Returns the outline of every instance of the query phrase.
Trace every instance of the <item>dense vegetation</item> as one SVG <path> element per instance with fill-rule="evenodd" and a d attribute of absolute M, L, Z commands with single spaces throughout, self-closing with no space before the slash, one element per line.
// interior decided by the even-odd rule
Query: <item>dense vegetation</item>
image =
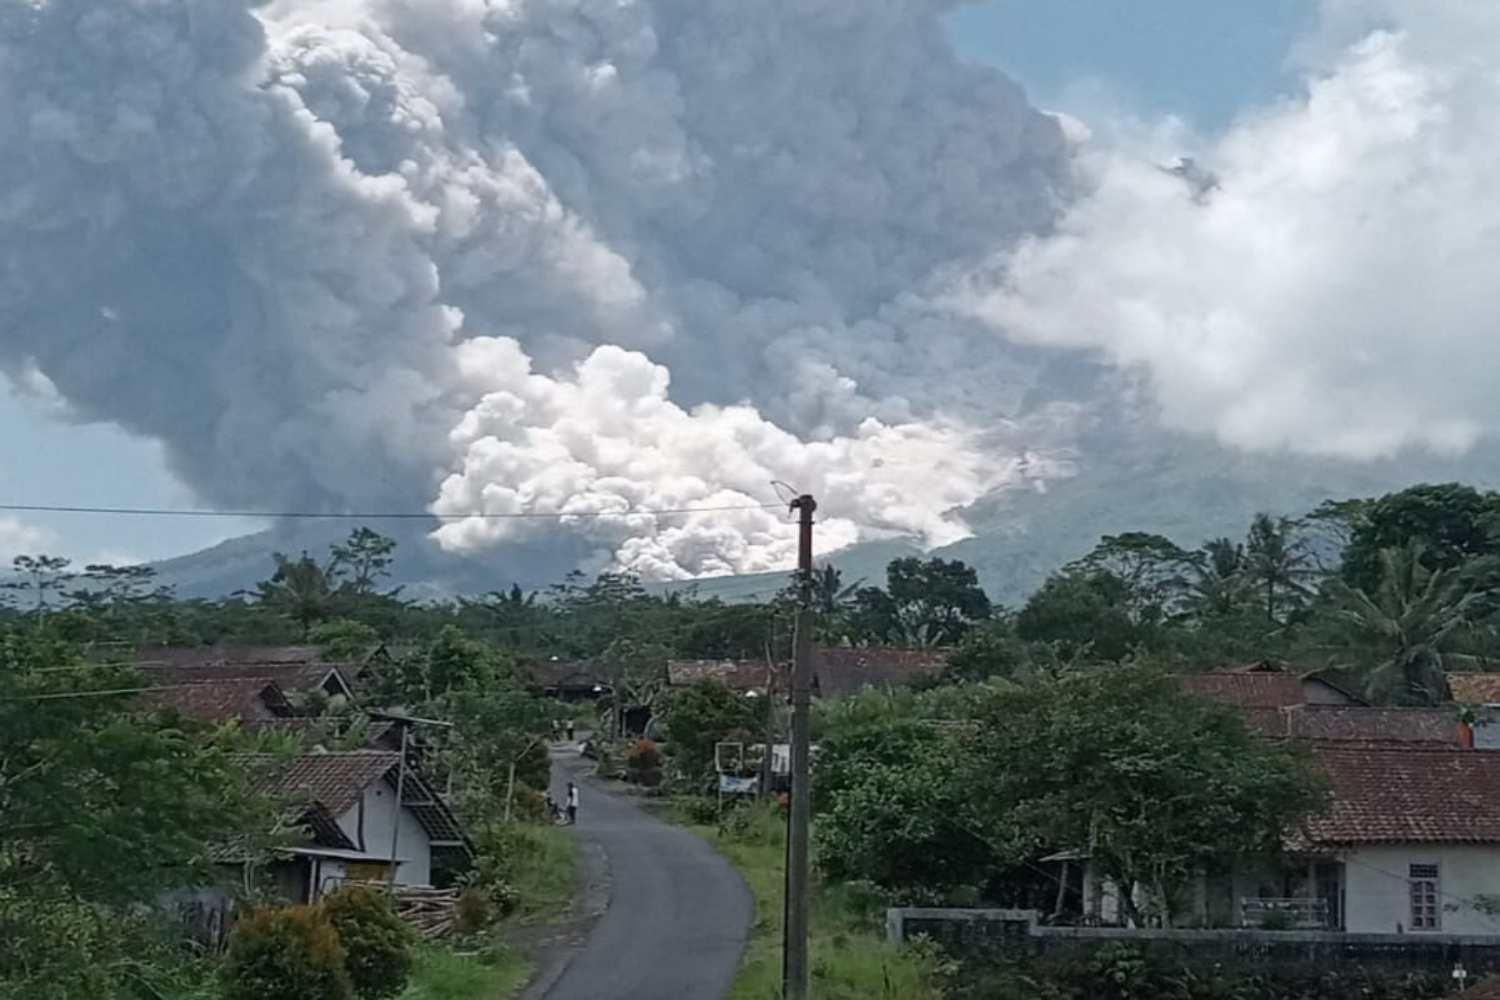
<path fill-rule="evenodd" d="M 914 690 L 869 694 L 821 706 L 817 812 L 819 861 L 826 883 L 889 899 L 1022 902 L 1057 893 L 1035 864 L 1043 853 L 1087 841 L 1115 881 L 1141 887 L 1142 920 L 1173 918 L 1187 873 L 1224 854 L 1273 850 L 1278 830 L 1318 802 L 1318 783 L 1295 753 L 1259 741 L 1232 715 L 1185 699 L 1169 673 L 1273 658 L 1327 671 L 1377 701 L 1421 705 L 1441 699 L 1445 671 L 1486 668 L 1500 653 L 1500 496 L 1453 484 L 1418 487 L 1382 498 L 1330 502 L 1303 517 L 1257 516 L 1242 538 L 1186 543 L 1140 532 L 1112 535 L 1057 572 L 1018 609 L 993 608 L 969 566 L 945 560 L 898 559 L 879 586 L 821 567 L 813 587 L 820 642 L 945 647 L 949 669 Z M 210 996 L 214 963 L 189 954 L 140 903 L 214 877 L 214 859 L 263 856 L 287 831 L 279 810 L 251 794 L 230 759 L 235 750 L 290 752 L 299 744 L 285 736 L 205 731 L 182 719 L 141 709 L 135 694 L 147 683 L 130 664 L 137 644 L 315 644 L 329 658 L 363 663 L 375 647 L 362 705 L 305 697 L 299 707 L 321 715 L 324 745 L 361 746 L 372 707 L 398 705 L 454 727 L 424 736 L 424 752 L 485 849 L 468 883 L 489 900 L 480 912 L 528 911 L 515 858 L 549 859 L 550 846 L 512 824 L 535 813 L 547 776 L 546 734 L 561 709 L 534 696 L 528 667 L 552 659 L 588 658 L 619 706 L 652 705 L 663 746 L 621 747 L 620 759 L 641 782 L 695 794 L 708 786 L 716 740 L 754 741 L 785 726 L 775 707 L 709 685 L 669 692 L 662 667 L 667 658 L 783 660 L 790 652 L 793 594 L 741 605 L 684 593 L 655 594 L 627 575 L 573 576 L 539 594 L 513 590 L 440 604 L 415 604 L 387 586 L 395 543 L 362 527 L 322 558 L 279 556 L 255 589 L 216 601 L 178 600 L 144 567 L 74 566 L 44 554 L 16 558 L 0 610 L 0 997 Z M 261 889 L 247 878 L 233 888 L 252 903 Z"/>

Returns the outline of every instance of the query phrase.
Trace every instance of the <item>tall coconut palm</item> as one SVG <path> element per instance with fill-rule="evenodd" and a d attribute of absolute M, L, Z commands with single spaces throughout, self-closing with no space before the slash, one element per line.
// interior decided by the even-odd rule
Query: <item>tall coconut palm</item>
<path fill-rule="evenodd" d="M 1476 574 L 1457 568 L 1430 570 L 1423 565 L 1423 545 L 1415 540 L 1402 547 L 1385 549 L 1380 552 L 1381 582 L 1373 595 L 1339 580 L 1330 583 L 1329 594 L 1335 603 L 1333 615 L 1345 647 L 1337 659 L 1368 670 L 1367 685 L 1373 695 L 1408 704 L 1435 704 L 1443 698 L 1446 672 L 1453 667 L 1474 667 L 1480 659 L 1457 650 L 1459 640 L 1474 626 L 1489 594 L 1475 585 Z"/>
<path fill-rule="evenodd" d="M 1299 523 L 1289 518 L 1274 518 L 1262 512 L 1253 519 L 1246 542 L 1244 557 L 1244 574 L 1263 598 L 1267 624 L 1272 626 L 1285 623 L 1284 616 L 1303 604 L 1313 593 L 1307 581 L 1319 574 L 1306 543 L 1298 537 Z"/>

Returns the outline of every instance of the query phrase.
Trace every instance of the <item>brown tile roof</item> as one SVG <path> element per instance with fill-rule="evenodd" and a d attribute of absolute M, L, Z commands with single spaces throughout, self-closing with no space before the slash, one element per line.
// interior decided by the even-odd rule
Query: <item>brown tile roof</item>
<path fill-rule="evenodd" d="M 534 685 L 543 688 L 585 687 L 608 682 L 591 662 L 575 660 L 543 660 L 530 663 L 526 668 Z"/>
<path fill-rule="evenodd" d="M 319 812 L 337 818 L 357 804 L 365 789 L 381 779 L 392 789 L 396 787 L 400 752 L 361 750 L 348 752 L 308 753 L 286 758 L 269 755 L 241 755 L 241 761 L 255 773 L 254 787 L 263 794 L 287 799 L 307 807 L 315 814 Z M 419 769 L 407 767 L 402 801 L 435 842 L 468 848 L 468 839 L 457 819 Z"/>
<path fill-rule="evenodd" d="M 295 663 L 306 664 L 324 662 L 316 646 L 258 646 L 236 645 L 196 646 L 160 646 L 144 644 L 135 647 L 134 659 L 137 664 L 153 664 L 170 666 L 217 665 L 240 663 Z"/>
<path fill-rule="evenodd" d="M 1460 746 L 1460 727 L 1457 715 L 1453 709 L 1307 705 L 1288 709 L 1282 713 L 1287 725 L 1287 735 L 1301 739 L 1324 741 L 1351 741 L 1428 744 Z"/>
<path fill-rule="evenodd" d="M 1208 673 L 1183 675 L 1180 680 L 1185 690 L 1200 697 L 1246 709 L 1277 709 L 1303 704 L 1305 700 L 1303 681 L 1293 674 L 1262 672 L 1258 673 Z"/>
<path fill-rule="evenodd" d="M 1302 842 L 1315 847 L 1392 843 L 1500 843 L 1500 751 L 1358 745 L 1319 744 L 1312 750 L 1316 761 L 1328 779 L 1332 795 L 1327 811 L 1304 822 Z"/>
<path fill-rule="evenodd" d="M 218 682 L 236 679 L 260 679 L 274 682 L 285 692 L 302 692 L 329 686 L 330 674 L 335 678 L 331 686 L 344 691 L 350 690 L 349 674 L 337 664 L 317 664 L 236 661 L 219 663 L 142 663 L 136 668 L 155 682 L 178 683 Z"/>
<path fill-rule="evenodd" d="M 180 683 L 142 694 L 138 702 L 139 707 L 147 711 L 173 711 L 185 717 L 212 724 L 218 724 L 234 721 L 248 722 L 274 719 L 291 714 L 291 707 L 283 691 L 274 681 L 258 678 L 232 678 L 204 682 Z"/>
<path fill-rule="evenodd" d="M 688 686 L 705 681 L 718 682 L 736 691 L 765 693 L 772 680 L 772 669 L 764 659 L 749 660 L 668 660 L 667 665 L 668 683 L 672 686 Z M 777 687 L 784 687 L 777 680 Z"/>
<path fill-rule="evenodd" d="M 270 755 L 244 755 L 245 763 L 253 769 L 255 789 L 262 794 L 291 799 L 300 803 L 321 805 L 335 816 L 340 816 L 357 803 L 364 789 L 399 765 L 400 753 L 384 751 L 354 751 L 335 753 L 308 753 L 286 758 Z"/>
<path fill-rule="evenodd" d="M 947 665 L 948 652 L 944 650 L 895 648 L 891 647 L 821 647 L 815 651 L 813 667 L 817 693 L 823 697 L 836 697 L 851 694 L 868 687 L 892 686 L 907 683 L 919 677 L 940 673 Z"/>
<path fill-rule="evenodd" d="M 1484 705 L 1500 704 L 1500 673 L 1449 673 L 1446 678 L 1454 701 L 1459 703 Z"/>
<path fill-rule="evenodd" d="M 1223 674 L 1251 674 L 1264 673 L 1283 674 L 1291 672 L 1288 664 L 1283 661 L 1269 660 L 1261 660 L 1250 663 L 1225 666 L 1215 668 L 1214 673 Z"/>

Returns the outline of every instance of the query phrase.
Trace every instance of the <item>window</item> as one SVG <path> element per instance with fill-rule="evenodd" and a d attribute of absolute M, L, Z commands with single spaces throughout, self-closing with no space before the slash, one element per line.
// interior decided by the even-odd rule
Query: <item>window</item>
<path fill-rule="evenodd" d="M 1409 869 L 1410 927 L 1413 931 L 1424 930 L 1438 930 L 1440 926 L 1439 876 L 1440 870 L 1437 864 L 1411 864 Z"/>

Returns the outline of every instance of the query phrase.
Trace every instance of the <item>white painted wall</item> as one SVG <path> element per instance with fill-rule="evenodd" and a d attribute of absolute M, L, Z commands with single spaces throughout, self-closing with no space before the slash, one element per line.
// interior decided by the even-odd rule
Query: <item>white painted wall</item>
<path fill-rule="evenodd" d="M 1474 735 L 1474 745 L 1476 749 L 1500 749 L 1500 715 L 1495 709 L 1486 707 L 1483 711 L 1480 719 L 1476 720 L 1472 727 Z"/>
<path fill-rule="evenodd" d="M 1345 894 L 1346 930 L 1351 933 L 1425 933 L 1411 930 L 1408 873 L 1410 864 L 1439 864 L 1443 910 L 1438 933 L 1488 935 L 1500 934 L 1500 917 L 1487 916 L 1471 905 L 1475 895 L 1492 895 L 1500 902 L 1500 846 L 1444 846 L 1412 845 L 1402 846 L 1366 847 L 1345 856 Z"/>
<path fill-rule="evenodd" d="M 363 851 L 377 857 L 390 857 L 393 821 L 399 815 L 400 829 L 396 855 L 405 861 L 397 868 L 396 880 L 398 884 L 424 886 L 431 884 L 431 848 L 429 835 L 409 810 L 395 808 L 395 789 L 381 781 L 376 781 L 364 791 Z M 357 805 L 339 818 L 339 826 L 356 844 L 360 843 L 359 822 L 359 809 Z"/>

